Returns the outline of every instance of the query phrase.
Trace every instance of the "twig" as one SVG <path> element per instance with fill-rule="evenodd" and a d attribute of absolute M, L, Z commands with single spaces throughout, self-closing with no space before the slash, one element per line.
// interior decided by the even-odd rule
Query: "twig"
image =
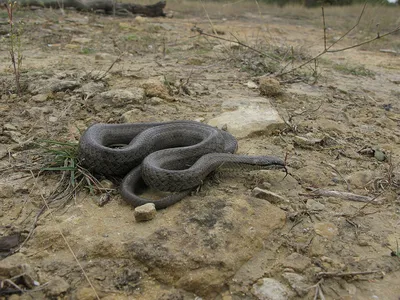
<path fill-rule="evenodd" d="M 218 36 L 206 33 L 199 28 L 196 28 L 200 36 L 202 36 L 201 35 L 210 37 L 237 44 L 244 47 L 249 49 L 261 55 L 277 62 L 280 62 L 280 60 L 265 53 L 246 44 L 241 42 L 238 40 L 232 40 L 228 39 Z"/>
<path fill-rule="evenodd" d="M 10 27 L 10 32 L 9 30 L 10 38 L 10 47 L 9 51 L 13 68 L 18 96 L 21 96 L 20 75 L 20 71 L 22 63 L 23 58 L 21 54 L 20 43 L 20 32 L 15 32 L 15 26 L 13 18 L 14 12 L 16 8 L 17 3 L 9 1 L 8 3 L 3 3 L 7 11 L 8 19 Z"/>
<path fill-rule="evenodd" d="M 364 196 L 352 193 L 346 192 L 335 191 L 329 190 L 317 189 L 310 187 L 306 189 L 311 190 L 312 194 L 310 195 L 315 195 L 322 196 L 340 198 L 347 200 L 359 202 L 364 202 L 376 204 L 382 204 L 382 201 L 378 200 L 375 198 L 367 196 Z"/>
<path fill-rule="evenodd" d="M 322 11 L 323 25 L 324 42 L 324 51 L 328 50 L 327 49 L 327 45 L 326 30 L 327 30 L 326 26 L 325 17 L 324 8 L 323 6 L 321 7 Z"/>
<path fill-rule="evenodd" d="M 349 34 L 358 26 L 365 11 L 365 10 L 367 3 L 368 2 L 365 2 L 356 23 L 344 34 L 338 39 L 331 44 L 326 50 L 328 50 L 338 43 Z M 324 19 L 324 14 L 323 17 Z M 324 21 L 325 23 L 325 20 Z"/>
<path fill-rule="evenodd" d="M 317 278 L 325 278 L 340 277 L 344 277 L 362 275 L 367 275 L 371 274 L 382 273 L 382 271 L 380 270 L 375 270 L 373 271 L 367 271 L 349 272 L 320 272 L 316 274 Z"/>
<path fill-rule="evenodd" d="M 42 214 L 45 211 L 46 207 L 44 204 L 41 209 L 37 212 L 30 230 L 27 236 L 24 240 L 19 246 L 18 248 L 13 251 L 13 253 L 19 252 L 22 248 L 29 240 L 32 236 L 37 224 L 39 218 Z"/>
<path fill-rule="evenodd" d="M 332 50 L 328 50 L 327 53 L 332 53 L 339 52 L 362 46 L 363 45 L 367 44 L 374 41 L 386 36 L 393 34 L 399 31 L 400 31 L 400 24 L 399 26 L 392 30 L 381 35 L 379 34 L 374 38 L 372 38 L 366 41 L 350 46 L 338 49 Z"/>
<path fill-rule="evenodd" d="M 326 162 L 323 162 L 321 163 L 332 168 L 343 180 L 346 183 L 347 187 L 347 191 L 351 192 L 350 191 L 350 185 L 346 179 L 344 177 L 337 169 L 334 165 Z"/>
<path fill-rule="evenodd" d="M 82 273 L 92 289 L 95 295 L 96 299 L 100 300 L 100 298 L 96 290 L 88 276 L 71 247 L 59 226 L 56 226 L 59 233 L 63 239 L 70 252 L 75 260 L 80 269 L 81 269 Z M 41 195 L 43 201 L 46 208 L 50 211 L 50 215 L 53 222 L 56 223 L 52 212 L 51 211 L 47 201 L 43 195 Z"/>
<path fill-rule="evenodd" d="M 111 70 L 115 64 L 121 60 L 121 58 L 124 54 L 124 52 L 120 53 L 118 57 L 114 60 L 107 70 L 105 71 L 103 75 L 98 77 L 93 80 L 98 81 L 99 81 L 103 79 Z"/>
<path fill-rule="evenodd" d="M 324 281 L 324 280 L 322 277 L 316 284 L 309 287 L 306 289 L 310 289 L 315 288 L 315 291 L 314 298 L 312 299 L 317 300 L 319 298 L 321 300 L 325 300 L 324 293 L 323 295 L 322 289 L 322 285 Z"/>
<path fill-rule="evenodd" d="M 377 33 L 377 36 L 366 41 L 350 46 L 334 50 L 330 50 L 331 48 L 346 37 L 352 31 L 359 25 L 361 19 L 364 14 L 367 3 L 365 2 L 360 14 L 355 24 L 345 33 L 337 40 L 332 43 L 331 45 L 327 46 L 326 35 L 326 27 L 325 16 L 323 6 L 322 9 L 323 26 L 324 34 L 324 49 L 318 54 L 312 58 L 309 59 L 303 63 L 298 66 L 293 68 L 290 70 L 285 72 L 281 72 L 275 75 L 278 77 L 285 75 L 303 67 L 327 53 L 331 53 L 340 52 L 361 46 L 372 42 L 383 37 L 393 34 L 400 31 L 400 25 L 394 29 L 390 31 L 383 34 Z"/>

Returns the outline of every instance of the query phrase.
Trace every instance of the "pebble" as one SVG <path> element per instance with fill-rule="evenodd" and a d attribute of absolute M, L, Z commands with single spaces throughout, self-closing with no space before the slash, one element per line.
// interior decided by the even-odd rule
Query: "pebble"
<path fill-rule="evenodd" d="M 288 300 L 291 295 L 291 293 L 287 287 L 278 281 L 272 278 L 262 278 L 253 285 L 252 292 L 259 300 Z"/>
<path fill-rule="evenodd" d="M 11 131 L 15 131 L 17 130 L 16 126 L 13 125 L 9 123 L 5 123 L 3 126 L 3 129 L 6 130 Z"/>
<path fill-rule="evenodd" d="M 0 198 L 11 198 L 14 194 L 14 189 L 12 185 L 10 184 L 4 184 L 0 185 Z"/>
<path fill-rule="evenodd" d="M 135 220 L 138 222 L 148 221 L 153 219 L 156 215 L 156 209 L 154 204 L 152 203 L 149 203 L 142 205 L 135 208 L 134 212 Z"/>
<path fill-rule="evenodd" d="M 274 78 L 268 77 L 262 77 L 264 78 L 260 78 L 259 85 L 259 87 L 261 95 L 268 96 L 276 96 L 282 93 L 282 88 L 279 81 Z"/>
<path fill-rule="evenodd" d="M 39 103 L 44 102 L 47 100 L 48 96 L 47 94 L 37 94 L 39 95 L 31 96 L 33 97 L 31 99 L 35 102 Z"/>
<path fill-rule="evenodd" d="M 76 293 L 76 300 L 95 300 L 97 299 L 97 295 L 95 291 L 92 288 L 88 287 L 82 287 L 84 288 L 80 288 Z"/>
<path fill-rule="evenodd" d="M 248 88 L 253 89 L 257 89 L 258 87 L 258 86 L 255 82 L 251 81 L 249 81 L 245 84 Z"/>
<path fill-rule="evenodd" d="M 121 119 L 123 123 L 133 123 L 138 122 L 138 117 L 142 112 L 138 109 L 134 109 L 132 110 L 126 111 L 126 112 L 122 114 Z"/>
<path fill-rule="evenodd" d="M 45 289 L 47 296 L 54 297 L 55 297 L 61 294 L 65 293 L 69 290 L 70 286 L 67 281 L 62 278 L 58 276 L 54 276 L 53 278 L 48 284 Z"/>
<path fill-rule="evenodd" d="M 100 186 L 105 189 L 107 190 L 111 190 L 116 188 L 114 183 L 111 181 L 107 179 L 105 179 L 100 181 Z"/>
<path fill-rule="evenodd" d="M 325 209 L 325 205 L 313 199 L 309 199 L 306 204 L 307 209 L 311 211 L 321 211 Z"/>
<path fill-rule="evenodd" d="M 315 223 L 314 225 L 314 229 L 317 234 L 328 239 L 332 239 L 336 236 L 338 235 L 338 229 L 335 224 L 328 222 L 323 222 L 319 223 Z"/>
<path fill-rule="evenodd" d="M 296 271 L 302 271 L 306 269 L 311 263 L 311 259 L 298 253 L 293 253 L 287 257 L 283 263 L 283 267 L 288 268 L 290 268 Z"/>
<path fill-rule="evenodd" d="M 379 150 L 375 150 L 374 153 L 375 160 L 376 158 L 379 161 L 385 161 L 386 157 L 385 153 L 383 151 Z"/>
<path fill-rule="evenodd" d="M 347 177 L 347 179 L 349 183 L 352 187 L 359 188 L 363 188 L 376 178 L 377 176 L 375 172 L 371 170 L 361 170 L 363 171 L 358 171 L 351 174 Z"/>
<path fill-rule="evenodd" d="M 296 273 L 283 273 L 282 276 L 286 279 L 293 290 L 295 290 L 298 296 L 303 297 L 308 293 L 309 289 L 309 284 L 305 283 L 306 279 L 305 277 Z"/>
<path fill-rule="evenodd" d="M 17 276 L 22 276 L 21 281 L 23 281 L 25 286 L 29 288 L 33 288 L 37 286 L 38 282 L 34 280 L 36 277 L 34 270 L 31 265 L 27 263 L 27 257 L 20 253 L 17 253 L 13 255 L 5 258 L 0 261 L 0 279 L 7 278 L 11 278 Z"/>
<path fill-rule="evenodd" d="M 277 194 L 267 190 L 265 190 L 257 187 L 253 189 L 251 194 L 252 196 L 257 198 L 266 200 L 273 204 L 277 204 L 284 203 L 284 202 L 289 203 L 289 200 L 288 200 L 281 196 Z"/>

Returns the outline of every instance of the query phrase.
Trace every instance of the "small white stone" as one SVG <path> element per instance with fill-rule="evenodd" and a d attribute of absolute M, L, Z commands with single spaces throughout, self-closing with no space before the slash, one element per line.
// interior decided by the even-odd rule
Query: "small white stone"
<path fill-rule="evenodd" d="M 147 203 L 147 204 L 142 205 L 135 208 L 134 212 L 135 220 L 138 222 L 148 221 L 153 219 L 156 215 L 156 211 L 155 204 L 151 203 Z"/>
<path fill-rule="evenodd" d="M 258 87 L 258 86 L 255 82 L 251 81 L 249 81 L 245 84 L 248 88 L 253 89 L 257 89 Z"/>
<path fill-rule="evenodd" d="M 251 194 L 252 196 L 257 198 L 266 200 L 273 204 L 278 204 L 285 203 L 285 202 L 289 203 L 290 201 L 279 195 L 270 191 L 266 190 L 257 187 L 253 189 Z"/>
<path fill-rule="evenodd" d="M 278 281 L 274 279 L 270 278 L 264 278 L 259 280 L 256 284 L 253 285 L 252 293 L 260 300 L 288 300 L 291 293 L 287 287 Z"/>
<path fill-rule="evenodd" d="M 313 199 L 309 199 L 307 202 L 306 206 L 308 210 L 313 211 L 321 211 L 325 209 L 325 205 Z"/>
<path fill-rule="evenodd" d="M 12 131 L 16 131 L 17 129 L 15 126 L 9 123 L 5 123 L 3 126 L 4 131 L 5 130 Z"/>

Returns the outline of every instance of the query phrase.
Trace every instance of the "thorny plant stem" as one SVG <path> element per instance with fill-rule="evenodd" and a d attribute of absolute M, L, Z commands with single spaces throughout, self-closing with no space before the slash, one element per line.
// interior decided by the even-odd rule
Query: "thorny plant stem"
<path fill-rule="evenodd" d="M 364 14 L 367 2 L 365 2 L 355 24 L 345 33 L 338 39 L 328 46 L 327 41 L 326 31 L 327 31 L 324 7 L 322 7 L 323 34 L 324 36 L 324 49 L 320 53 L 301 64 L 286 71 L 285 70 L 289 63 L 279 72 L 274 76 L 280 77 L 303 67 L 311 63 L 316 61 L 318 58 L 327 53 L 331 53 L 340 52 L 361 46 L 372 42 L 386 36 L 391 35 L 399 31 L 400 31 L 400 25 L 388 32 L 380 34 L 378 30 L 376 37 L 370 39 L 366 41 L 350 46 L 332 50 L 330 49 L 342 40 L 352 32 L 359 24 Z M 198 35 L 206 36 L 230 42 L 232 42 L 249 49 L 263 56 L 275 61 L 279 62 L 280 60 L 250 46 L 237 40 L 232 40 L 220 37 L 220 36 L 209 34 L 202 31 L 201 29 L 197 28 Z"/>
<path fill-rule="evenodd" d="M 328 50 L 327 49 L 327 45 L 326 32 L 327 31 L 325 19 L 324 7 L 322 5 L 321 10 L 322 8 L 323 25 L 324 42 L 324 51 Z"/>
<path fill-rule="evenodd" d="M 267 54 L 248 45 L 239 41 L 240 40 L 232 40 L 228 39 L 218 36 L 210 34 L 204 32 L 199 28 L 197 28 L 197 32 L 201 35 L 210 37 L 218 39 L 229 42 L 235 43 L 239 45 L 249 49 L 263 56 L 275 61 L 279 61 L 278 59 L 268 55 Z"/>
<path fill-rule="evenodd" d="M 7 11 L 9 24 L 10 24 L 10 51 L 9 49 L 12 64 L 13 66 L 14 72 L 17 91 L 18 96 L 21 96 L 20 79 L 20 70 L 22 63 L 22 57 L 20 49 L 20 34 L 19 30 L 16 30 L 13 19 L 13 13 L 16 7 L 16 2 L 12 3 L 11 1 L 4 4 Z"/>
<path fill-rule="evenodd" d="M 367 3 L 365 2 L 357 21 L 352 27 L 337 40 L 332 43 L 331 45 L 327 46 L 326 27 L 324 8 L 322 7 L 323 30 L 324 32 L 324 50 L 322 51 L 314 57 L 310 59 L 296 67 L 288 71 L 281 73 L 279 73 L 275 76 L 282 76 L 292 72 L 303 67 L 316 60 L 323 55 L 327 53 L 331 53 L 340 52 L 354 48 L 360 47 L 361 46 L 372 42 L 381 38 L 395 33 L 400 31 L 400 25 L 388 32 L 381 34 L 377 31 L 377 36 L 366 41 L 350 46 L 332 50 L 330 50 L 331 48 L 342 40 L 356 28 L 359 24 L 364 14 Z"/>

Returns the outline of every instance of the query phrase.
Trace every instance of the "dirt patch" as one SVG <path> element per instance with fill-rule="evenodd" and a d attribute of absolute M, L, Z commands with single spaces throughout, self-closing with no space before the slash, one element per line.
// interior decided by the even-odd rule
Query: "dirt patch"
<path fill-rule="evenodd" d="M 198 17 L 147 19 L 116 18 L 70 12 L 64 15 L 56 11 L 39 10 L 34 14 L 24 11 L 22 98 L 15 94 L 7 43 L 0 44 L 1 92 L 0 169 L 3 175 L 0 181 L 0 254 L 6 257 L 10 248 L 19 252 L 0 261 L 1 297 L 22 293 L 8 279 L 37 299 L 97 299 L 87 277 L 101 299 L 264 299 L 272 286 L 290 299 L 310 299 L 320 287 L 327 299 L 397 299 L 400 295 L 400 260 L 397 245 L 400 235 L 400 204 L 398 196 L 398 166 L 400 150 L 399 60 L 392 54 L 357 49 L 326 55 L 316 71 L 280 79 L 279 93 L 268 94 L 268 99 L 286 122 L 285 127 L 239 139 L 239 153 L 286 157 L 290 174 L 283 180 L 284 174 L 276 171 L 241 172 L 223 175 L 217 180 L 207 182 L 201 190 L 169 208 L 158 212 L 154 220 L 142 223 L 135 223 L 133 209 L 123 202 L 117 193 L 110 193 L 111 200 L 101 207 L 96 204 L 99 196 L 80 191 L 73 199 L 36 217 L 43 205 L 43 200 L 51 196 L 60 179 L 58 173 L 38 173 L 48 155 L 33 142 L 48 140 L 77 142 L 81 131 L 96 122 L 189 120 L 208 121 L 231 109 L 228 104 L 231 99 L 263 97 L 257 88 L 260 72 L 268 72 L 257 57 L 245 54 L 246 49 L 196 35 L 191 29 L 195 26 L 208 30 L 208 22 Z M 258 34 L 274 38 L 274 42 L 283 46 L 275 49 L 280 56 L 290 44 L 304 58 L 321 50 L 321 35 L 311 18 L 295 19 L 288 23 L 283 14 L 278 17 L 244 13 L 236 18 L 214 17 L 220 34 L 231 32 L 250 43 L 259 41 Z M 357 194 L 379 199 L 379 204 L 350 201 L 344 197 L 315 196 L 308 187 Z M 29 240 L 22 244 L 36 220 L 37 226 Z M 74 252 L 80 267 L 69 249 Z"/>

